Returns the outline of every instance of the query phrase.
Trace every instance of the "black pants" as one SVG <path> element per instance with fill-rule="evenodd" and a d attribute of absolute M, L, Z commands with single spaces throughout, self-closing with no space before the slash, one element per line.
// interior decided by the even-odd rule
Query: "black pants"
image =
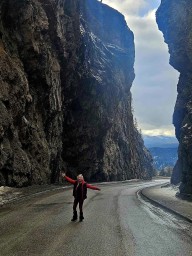
<path fill-rule="evenodd" d="M 83 205 L 84 199 L 80 198 L 74 198 L 73 209 L 74 212 L 76 212 L 77 205 L 79 204 L 80 215 L 81 214 L 83 214 Z"/>

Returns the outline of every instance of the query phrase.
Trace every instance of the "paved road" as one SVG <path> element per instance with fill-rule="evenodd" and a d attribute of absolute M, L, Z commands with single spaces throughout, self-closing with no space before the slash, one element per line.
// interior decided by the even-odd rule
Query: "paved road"
<path fill-rule="evenodd" d="M 182 220 L 155 207 L 141 198 L 137 192 L 144 187 L 165 182 L 163 179 L 158 181 L 130 183 L 116 183 L 108 185 L 101 185 L 101 192 L 88 190 L 88 198 L 85 203 L 84 209 L 85 215 L 85 221 L 81 223 L 79 222 L 74 223 L 70 221 L 72 214 L 72 190 L 67 190 L 60 192 L 52 192 L 9 206 L 0 210 L 0 256 L 19 256 L 23 255 L 38 256 L 100 256 L 126 256 L 192 256 L 192 234 L 191 236 L 192 225 Z"/>

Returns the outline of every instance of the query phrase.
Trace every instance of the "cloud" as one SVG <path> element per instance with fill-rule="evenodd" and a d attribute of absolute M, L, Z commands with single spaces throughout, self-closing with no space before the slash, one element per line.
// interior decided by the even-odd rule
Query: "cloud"
<path fill-rule="evenodd" d="M 170 126 L 168 130 L 167 127 L 163 129 L 161 129 L 163 128 L 159 129 L 152 128 L 148 130 L 142 130 L 142 134 L 144 135 L 155 136 L 161 135 L 166 136 L 174 136 L 174 134 L 171 129 L 172 127 Z"/>
<path fill-rule="evenodd" d="M 152 134 L 155 130 L 155 133 L 160 132 L 160 134 L 174 134 L 174 128 L 172 125 L 172 116 L 176 99 L 176 87 L 178 79 L 178 73 L 169 64 L 169 57 L 167 45 L 164 43 L 163 36 L 157 27 L 155 19 L 155 10 L 152 10 L 142 17 L 138 17 L 134 20 L 128 21 L 132 26 L 132 30 L 134 31 L 135 37 L 136 56 L 135 67 L 136 78 L 133 84 L 132 91 L 136 117 L 140 126 L 144 134 L 150 125 Z"/>
<path fill-rule="evenodd" d="M 141 9 L 145 9 L 147 6 L 147 1 L 143 0 L 136 0 L 138 1 L 132 0 L 120 0 L 122 1 L 114 0 L 104 0 L 103 2 L 108 5 L 116 9 L 122 13 L 126 16 L 131 15 L 138 15 Z"/>
<path fill-rule="evenodd" d="M 155 18 L 155 12 L 160 3 L 160 0 L 121 0 L 123 1 L 115 0 L 104 0 L 103 2 L 120 11 L 125 17 L 128 25 L 134 34 L 135 47 L 136 51 L 135 68 L 136 77 L 133 84 L 132 88 L 134 115 L 137 118 L 138 124 L 144 134 L 154 133 L 156 136 L 158 131 L 159 134 L 174 135 L 174 128 L 172 124 L 172 116 L 176 99 L 177 92 L 176 87 L 178 80 L 178 72 L 169 65 L 169 57 L 167 45 L 164 42 L 163 35 L 158 29 Z"/>
<path fill-rule="evenodd" d="M 104 3 L 112 7 L 120 12 L 125 16 L 144 16 L 148 11 L 149 10 L 154 9 L 160 4 L 160 0 L 103 0 Z"/>

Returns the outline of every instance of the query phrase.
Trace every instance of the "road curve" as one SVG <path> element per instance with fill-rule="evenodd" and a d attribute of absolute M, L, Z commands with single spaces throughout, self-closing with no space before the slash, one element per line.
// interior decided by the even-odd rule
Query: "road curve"
<path fill-rule="evenodd" d="M 53 192 L 10 205 L 0 209 L 0 255 L 5 256 L 39 256 L 97 256 L 126 256 L 188 256 L 192 256 L 191 229 L 192 225 L 181 220 L 175 216 L 160 209 L 143 200 L 137 192 L 142 188 L 166 182 L 163 179 L 158 181 L 125 183 L 112 183 L 101 185 L 101 192 L 88 190 L 88 198 L 85 202 L 84 208 L 85 222 L 71 222 L 73 201 L 71 189 L 58 192 Z"/>

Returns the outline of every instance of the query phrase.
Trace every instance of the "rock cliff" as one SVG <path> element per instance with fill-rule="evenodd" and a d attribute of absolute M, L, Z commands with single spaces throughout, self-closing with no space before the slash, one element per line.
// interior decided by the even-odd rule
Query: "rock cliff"
<path fill-rule="evenodd" d="M 170 64 L 180 72 L 179 82 L 177 88 L 178 94 L 173 116 L 173 121 L 176 132 L 176 136 L 179 142 L 178 162 L 175 169 L 172 179 L 174 183 L 180 181 L 180 176 L 182 182 L 180 188 L 180 192 L 183 194 L 192 194 L 192 82 L 191 84 L 192 78 L 192 2 L 188 0 L 176 1 L 178 0 L 162 0 L 159 8 L 157 12 L 157 21 L 159 28 L 164 33 L 165 42 L 168 44 L 170 56 Z"/>
<path fill-rule="evenodd" d="M 151 157 L 144 147 L 142 139 L 134 125 L 132 113 L 130 88 L 134 77 L 134 43 L 133 34 L 127 26 L 123 16 L 115 10 L 95 0 L 1 0 L 0 5 L 0 185 L 25 186 L 33 184 L 52 183 L 57 182 L 60 170 L 67 169 L 69 175 L 75 177 L 78 172 L 84 173 L 86 180 L 120 180 L 134 178 L 150 178 L 152 174 Z"/>

